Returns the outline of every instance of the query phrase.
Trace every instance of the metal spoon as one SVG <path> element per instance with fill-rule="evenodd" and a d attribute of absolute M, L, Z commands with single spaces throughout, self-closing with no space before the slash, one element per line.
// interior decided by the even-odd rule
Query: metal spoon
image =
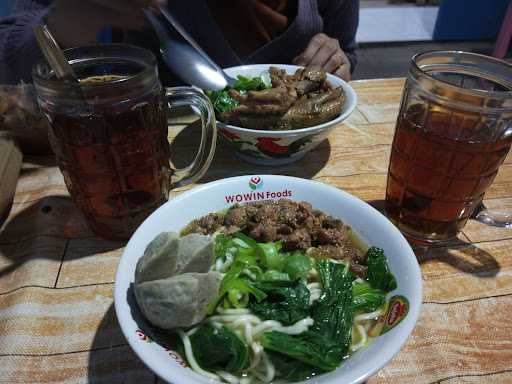
<path fill-rule="evenodd" d="M 214 90 L 219 90 L 223 89 L 228 85 L 233 86 L 236 80 L 228 75 L 211 59 L 173 16 L 163 7 L 158 7 L 162 14 L 181 37 L 171 34 L 166 27 L 154 13 L 148 9 L 144 10 L 145 15 L 153 27 L 160 41 L 160 51 L 165 62 L 174 73 L 182 80 L 186 83 L 196 86 L 203 89 Z"/>
<path fill-rule="evenodd" d="M 34 32 L 39 45 L 44 55 L 57 78 L 66 82 L 69 86 L 69 96 L 72 97 L 81 102 L 83 110 L 92 111 L 92 106 L 87 102 L 78 78 L 72 67 L 67 60 L 62 50 L 51 33 L 46 25 L 38 25 L 34 27 Z"/>
<path fill-rule="evenodd" d="M 46 25 L 38 25 L 34 27 L 34 32 L 39 45 L 50 66 L 53 70 L 57 78 L 73 82 L 79 83 L 78 79 L 73 69 L 67 60 L 63 52 L 59 46 Z"/>

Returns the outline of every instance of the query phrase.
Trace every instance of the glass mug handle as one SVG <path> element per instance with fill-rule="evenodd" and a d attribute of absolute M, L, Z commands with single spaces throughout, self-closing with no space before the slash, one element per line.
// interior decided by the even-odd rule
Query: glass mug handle
<path fill-rule="evenodd" d="M 473 214 L 472 218 L 482 223 L 492 226 L 506 228 L 512 228 L 512 212 L 488 210 L 482 202 L 477 208 Z"/>
<path fill-rule="evenodd" d="M 217 130 L 214 110 L 210 101 L 202 92 L 190 87 L 175 87 L 173 88 L 166 88 L 166 96 L 169 110 L 174 107 L 191 106 L 195 107 L 199 112 L 202 127 L 199 148 L 192 163 L 185 168 L 177 169 L 173 169 L 173 175 L 171 185 L 171 189 L 187 185 L 196 181 L 202 177 L 208 169 L 212 161 L 215 152 L 217 136 Z M 206 144 L 210 132 L 212 137 L 210 146 L 207 151 Z"/>

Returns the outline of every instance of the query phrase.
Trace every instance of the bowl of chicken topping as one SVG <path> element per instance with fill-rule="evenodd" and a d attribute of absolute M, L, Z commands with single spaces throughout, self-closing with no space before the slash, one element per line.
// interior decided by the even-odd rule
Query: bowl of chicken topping
<path fill-rule="evenodd" d="M 297 161 L 320 144 L 336 128 L 341 129 L 340 123 L 351 114 L 357 103 L 356 93 L 348 83 L 337 77 L 327 73 L 317 66 L 303 67 L 288 65 L 279 65 L 260 64 L 232 67 L 225 70 L 227 74 L 237 79 L 236 84 L 221 91 L 207 91 L 214 107 L 220 134 L 231 146 L 238 157 L 250 163 L 261 165 L 281 165 Z"/>

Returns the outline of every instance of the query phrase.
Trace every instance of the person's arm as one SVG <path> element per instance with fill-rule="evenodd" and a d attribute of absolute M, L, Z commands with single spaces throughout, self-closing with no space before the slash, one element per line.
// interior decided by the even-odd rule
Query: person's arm
<path fill-rule="evenodd" d="M 312 38 L 304 51 L 293 60 L 294 64 L 303 65 L 314 65 L 322 67 L 326 71 L 335 75 L 347 81 L 349 80 L 356 64 L 356 49 L 355 36 L 358 24 L 359 6 L 359 0 L 319 0 L 319 10 L 324 22 L 324 27 L 323 32 L 316 35 Z"/>
<path fill-rule="evenodd" d="M 126 29 L 139 29 L 145 26 L 145 20 L 141 9 L 156 3 L 165 4 L 167 0 L 22 0 L 18 0 L 17 7 L 13 15 L 0 21 L 0 83 L 16 83 L 20 81 L 31 82 L 31 71 L 33 64 L 42 59 L 42 54 L 37 44 L 33 31 L 34 26 L 41 24 L 47 24 L 54 37 L 62 48 L 68 48 L 87 44 L 95 42 L 97 34 L 107 26 Z"/>
<path fill-rule="evenodd" d="M 33 64 L 43 58 L 33 33 L 33 27 L 43 22 L 50 9 L 50 5 L 43 5 L 36 1 L 24 1 L 24 6 L 21 11 L 19 5 L 13 14 L 0 20 L 0 84 L 15 84 L 21 81 L 31 82 L 31 72 Z"/>

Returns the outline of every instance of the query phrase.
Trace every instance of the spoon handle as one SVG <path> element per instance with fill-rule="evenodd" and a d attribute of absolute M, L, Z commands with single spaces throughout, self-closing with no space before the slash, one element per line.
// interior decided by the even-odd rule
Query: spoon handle
<path fill-rule="evenodd" d="M 160 5 L 158 8 L 159 10 L 166 19 L 179 34 L 195 49 L 209 62 L 211 66 L 215 68 L 219 71 L 223 71 L 203 50 L 200 46 L 194 39 L 185 29 L 173 15 L 169 12 L 165 6 Z"/>
<path fill-rule="evenodd" d="M 76 75 L 70 64 L 68 62 L 60 48 L 46 25 L 38 25 L 34 27 L 34 31 L 36 38 L 43 53 L 57 77 L 66 80 L 77 81 Z"/>

